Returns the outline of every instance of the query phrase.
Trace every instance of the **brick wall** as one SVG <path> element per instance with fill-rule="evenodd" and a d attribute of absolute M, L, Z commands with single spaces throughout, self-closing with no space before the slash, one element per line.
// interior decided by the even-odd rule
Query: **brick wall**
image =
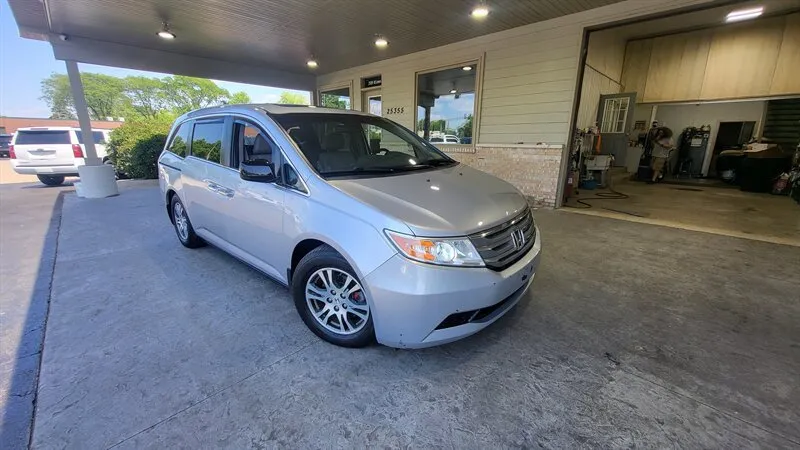
<path fill-rule="evenodd" d="M 527 196 L 531 197 L 536 204 L 555 208 L 559 173 L 561 164 L 563 145 L 501 145 L 479 144 L 475 147 L 461 146 L 448 146 L 442 149 L 451 157 L 465 164 L 498 177 L 512 184 Z"/>

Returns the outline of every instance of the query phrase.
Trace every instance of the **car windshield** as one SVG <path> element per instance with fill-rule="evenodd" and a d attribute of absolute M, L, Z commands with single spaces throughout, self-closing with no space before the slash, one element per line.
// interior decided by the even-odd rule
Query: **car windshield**
<path fill-rule="evenodd" d="M 70 144 L 70 139 L 68 131 L 64 130 L 18 130 L 15 143 L 18 145 L 42 145 L 65 144 Z"/>
<path fill-rule="evenodd" d="M 289 113 L 272 116 L 286 131 L 320 175 L 327 177 L 338 176 L 367 175 L 376 176 L 455 165 L 456 162 L 431 145 L 422 140 L 412 132 L 388 120 L 378 117 L 349 114 L 303 113 Z"/>

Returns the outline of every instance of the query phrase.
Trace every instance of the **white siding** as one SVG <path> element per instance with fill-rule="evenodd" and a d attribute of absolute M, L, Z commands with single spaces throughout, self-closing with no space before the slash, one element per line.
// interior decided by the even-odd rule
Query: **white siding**
<path fill-rule="evenodd" d="M 580 50 L 583 28 L 695 4 L 706 3 L 709 0 L 627 0 L 613 5 L 537 23 L 371 64 L 319 76 L 317 82 L 318 86 L 353 82 L 353 104 L 355 109 L 361 109 L 360 81 L 362 77 L 382 74 L 383 108 L 404 107 L 404 114 L 388 116 L 410 128 L 414 128 L 415 104 L 415 76 L 417 72 L 475 60 L 483 59 L 482 91 L 479 90 L 480 113 L 476 122 L 477 142 L 494 144 L 533 143 L 566 144 L 569 134 L 569 125 L 577 81 Z"/>
<path fill-rule="evenodd" d="M 626 45 L 626 40 L 614 29 L 591 33 L 589 39 L 588 50 L 577 119 L 576 127 L 583 129 L 593 125 L 597 122 L 597 116 L 599 105 L 599 100 L 601 95 L 621 93 L 621 78 Z"/>
<path fill-rule="evenodd" d="M 584 78 L 582 84 L 581 96 L 576 127 L 584 129 L 593 125 L 597 122 L 597 117 L 599 106 L 599 100 L 601 95 L 613 94 L 620 93 L 620 86 L 602 74 L 587 66 L 584 74 Z"/>

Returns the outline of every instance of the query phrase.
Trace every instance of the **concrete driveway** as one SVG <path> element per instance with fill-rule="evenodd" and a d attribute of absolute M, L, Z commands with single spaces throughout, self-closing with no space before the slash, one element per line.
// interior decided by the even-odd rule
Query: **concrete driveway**
<path fill-rule="evenodd" d="M 54 188 L 46 187 L 36 182 L 0 186 L 0 448 L 7 449 L 23 448 L 28 442 L 39 366 L 50 292 L 62 206 L 62 194 L 73 190 L 72 186 Z"/>
<path fill-rule="evenodd" d="M 536 217 L 544 237 L 545 254 L 531 292 L 516 309 L 481 334 L 450 345 L 418 351 L 396 350 L 377 346 L 360 350 L 341 349 L 318 340 L 301 322 L 286 290 L 212 247 L 191 251 L 180 246 L 167 220 L 158 189 L 151 183 L 128 182 L 119 198 L 84 200 L 65 194 L 49 298 L 51 302 L 38 389 L 33 444 L 36 448 L 213 448 L 446 447 L 469 448 L 524 447 L 745 447 L 792 448 L 800 445 L 800 387 L 800 307 L 798 303 L 797 248 L 767 243 L 555 211 L 538 211 Z M 38 257 L 12 254 L 12 258 Z"/>

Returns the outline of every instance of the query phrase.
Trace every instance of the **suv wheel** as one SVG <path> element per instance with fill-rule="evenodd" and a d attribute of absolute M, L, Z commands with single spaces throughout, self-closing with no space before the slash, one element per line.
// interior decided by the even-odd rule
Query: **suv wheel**
<path fill-rule="evenodd" d="M 64 180 L 65 180 L 65 176 L 55 176 L 41 175 L 37 175 L 37 178 L 44 184 L 48 186 L 57 186 L 63 184 Z"/>
<path fill-rule="evenodd" d="M 203 246 L 204 242 L 200 237 L 195 234 L 187 213 L 184 206 L 176 194 L 171 201 L 172 221 L 178 237 L 181 243 L 188 248 L 197 248 Z"/>
<path fill-rule="evenodd" d="M 333 344 L 346 347 L 362 347 L 374 343 L 374 329 L 366 294 L 353 270 L 344 258 L 331 247 L 323 245 L 309 252 L 297 265 L 292 281 L 292 291 L 296 308 L 306 325 L 319 337 Z"/>

